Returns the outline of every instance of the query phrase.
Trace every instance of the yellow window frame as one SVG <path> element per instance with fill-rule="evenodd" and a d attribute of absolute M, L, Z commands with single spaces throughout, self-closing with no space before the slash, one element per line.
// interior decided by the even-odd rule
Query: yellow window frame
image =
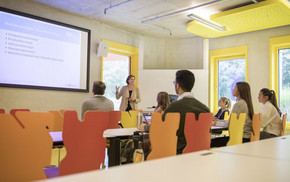
<path fill-rule="evenodd" d="M 135 85 L 138 86 L 138 74 L 139 52 L 139 48 L 123 44 L 107 40 L 101 40 L 104 42 L 109 43 L 109 47 L 108 52 L 128 56 L 130 57 L 130 73 L 135 76 Z M 103 80 L 103 57 L 101 57 L 101 80 Z"/>
<path fill-rule="evenodd" d="M 274 37 L 276 38 L 270 38 L 269 58 L 270 62 L 270 83 L 269 85 L 270 89 L 275 91 L 277 96 L 278 101 L 278 105 L 279 103 L 279 80 L 279 72 L 278 57 L 278 53 L 279 49 L 281 49 L 290 48 L 290 35 L 286 35 L 288 36 Z M 287 123 L 286 125 L 286 129 L 290 129 L 290 123 Z"/>
<path fill-rule="evenodd" d="M 227 48 L 223 49 L 213 50 L 210 51 L 209 76 L 209 107 L 212 112 L 217 112 L 218 108 L 218 102 L 217 104 L 218 96 L 218 61 L 224 60 L 231 59 L 245 58 L 245 68 L 246 66 L 245 74 L 245 78 L 247 82 L 248 80 L 248 46 L 241 46 L 237 47 Z"/>

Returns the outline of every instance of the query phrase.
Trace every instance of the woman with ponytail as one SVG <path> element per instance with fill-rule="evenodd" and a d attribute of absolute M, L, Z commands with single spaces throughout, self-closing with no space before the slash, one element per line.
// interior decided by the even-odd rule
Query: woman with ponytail
<path fill-rule="evenodd" d="M 217 113 L 214 117 L 214 121 L 220 120 L 224 120 L 224 116 L 226 112 L 227 113 L 230 114 L 231 104 L 231 100 L 225 97 L 221 97 L 219 100 L 218 105 L 220 108 Z"/>
<path fill-rule="evenodd" d="M 261 128 L 263 128 L 263 132 L 262 130 L 260 134 L 260 139 L 262 140 L 264 139 L 276 137 L 280 135 L 281 127 L 281 121 L 280 116 L 281 118 L 281 112 L 277 105 L 277 103 L 276 96 L 274 91 L 267 88 L 264 88 L 260 90 L 258 98 L 259 102 L 263 104 L 262 111 L 261 110 L 262 113 Z"/>

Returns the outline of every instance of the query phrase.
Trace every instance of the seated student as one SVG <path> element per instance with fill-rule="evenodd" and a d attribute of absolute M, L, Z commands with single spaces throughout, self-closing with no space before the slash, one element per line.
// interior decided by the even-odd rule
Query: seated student
<path fill-rule="evenodd" d="M 233 90 L 233 96 L 237 97 L 237 102 L 233 105 L 232 113 L 236 113 L 238 115 L 241 113 L 245 113 L 247 114 L 246 119 L 244 126 L 243 139 L 243 143 L 245 142 L 249 142 L 250 140 L 250 136 L 252 131 L 252 119 L 254 112 L 252 102 L 250 87 L 248 83 L 246 82 L 237 82 L 236 85 Z M 215 138 L 211 140 L 211 147 L 217 147 L 226 146 L 227 143 L 229 139 L 229 137 L 218 137 L 220 138 Z M 219 121 L 214 125 L 218 126 L 228 126 L 229 122 L 227 121 L 228 122 L 223 122 Z"/>
<path fill-rule="evenodd" d="M 106 86 L 104 82 L 100 81 L 96 81 L 93 83 L 93 87 L 92 91 L 94 96 L 91 97 L 84 100 L 82 104 L 81 113 L 81 115 L 82 119 L 83 119 L 85 112 L 89 110 L 96 110 L 109 111 L 113 111 L 114 109 L 114 105 L 112 101 L 104 96 L 103 96 L 105 92 Z"/>
<path fill-rule="evenodd" d="M 216 115 L 214 117 L 214 121 L 223 120 L 224 120 L 224 117 L 225 113 L 231 114 L 230 113 L 229 109 L 231 108 L 231 100 L 225 97 L 222 97 L 219 99 L 218 106 L 221 107 L 218 111 Z"/>
<path fill-rule="evenodd" d="M 280 135 L 281 127 L 282 127 L 280 122 L 281 112 L 277 105 L 277 101 L 276 99 L 275 92 L 272 90 L 267 89 L 269 88 L 264 88 L 260 90 L 259 94 L 258 99 L 260 103 L 263 103 L 262 111 L 261 128 L 263 128 L 263 132 L 262 130 L 260 134 L 260 139 L 262 140 L 264 139 L 276 137 Z"/>
<path fill-rule="evenodd" d="M 201 113 L 210 113 L 209 108 L 195 98 L 191 92 L 195 82 L 195 77 L 193 73 L 191 71 L 187 70 L 178 70 L 175 75 L 175 79 L 173 82 L 175 89 L 176 92 L 179 96 L 177 101 L 171 103 L 168 107 L 164 112 L 162 116 L 163 121 L 165 118 L 166 113 L 169 113 L 176 112 L 180 113 L 180 120 L 179 127 L 177 133 L 178 140 L 177 143 L 177 154 L 182 154 L 182 152 L 186 145 L 186 141 L 184 131 L 185 119 L 186 113 L 193 113 L 197 116 Z M 144 124 L 144 123 L 139 126 L 140 131 L 141 130 L 149 131 L 150 129 L 150 125 L 149 125 Z"/>
<path fill-rule="evenodd" d="M 155 110 L 154 111 L 154 112 L 158 112 L 160 113 L 166 109 L 167 109 L 168 105 L 170 104 L 169 99 L 168 93 L 166 92 L 162 92 L 164 91 L 160 92 L 157 95 L 157 105 Z"/>

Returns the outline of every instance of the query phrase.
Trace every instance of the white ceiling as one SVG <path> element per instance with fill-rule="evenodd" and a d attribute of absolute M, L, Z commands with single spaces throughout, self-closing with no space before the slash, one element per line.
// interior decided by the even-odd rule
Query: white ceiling
<path fill-rule="evenodd" d="M 166 37 L 183 38 L 196 36 L 186 30 L 186 26 L 190 19 L 186 16 L 191 13 L 194 13 L 205 18 L 212 14 L 239 7 L 257 2 L 261 2 L 263 0 L 30 0 L 32 1 L 40 3 L 59 9 L 84 16 L 96 19 L 97 20 L 108 25 L 132 32 L 147 36 L 160 37 Z M 160 18 L 144 23 L 142 21 L 157 17 L 165 15 L 165 17 Z M 177 10 L 182 12 L 176 14 Z M 182 11 L 189 8 L 191 10 Z M 107 7 L 106 13 L 105 15 L 105 10 Z M 171 13 L 173 15 L 167 15 Z"/>

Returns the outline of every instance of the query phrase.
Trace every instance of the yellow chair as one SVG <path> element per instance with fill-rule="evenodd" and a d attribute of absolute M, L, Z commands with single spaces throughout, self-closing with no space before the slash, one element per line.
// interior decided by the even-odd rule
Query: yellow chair
<path fill-rule="evenodd" d="M 178 113 L 167 113 L 165 117 L 165 121 L 162 121 L 162 117 L 161 113 L 153 113 L 152 115 L 151 124 L 149 132 L 149 137 L 151 145 L 151 153 L 148 155 L 147 160 L 150 160 L 165 157 L 172 156 L 176 155 L 177 147 L 177 136 L 176 134 L 179 127 L 180 118 L 180 114 Z"/>
<path fill-rule="evenodd" d="M 230 112 L 225 112 L 224 116 L 224 120 L 228 120 L 230 115 Z"/>
<path fill-rule="evenodd" d="M 285 135 L 286 123 L 287 117 L 287 113 L 285 113 L 284 115 L 283 113 L 282 120 L 281 124 L 282 124 L 280 136 L 284 136 Z"/>
<path fill-rule="evenodd" d="M 243 128 L 245 123 L 246 117 L 246 113 L 241 113 L 239 114 L 239 118 L 237 118 L 237 114 L 236 113 L 232 113 L 230 118 L 229 127 L 229 140 L 227 144 L 227 146 L 235 145 L 238 144 L 242 144 L 243 138 Z"/>
<path fill-rule="evenodd" d="M 121 114 L 121 123 L 124 128 L 137 128 L 137 119 L 138 111 L 134 110 L 132 110 L 128 112 L 126 111 L 122 111 Z"/>
<path fill-rule="evenodd" d="M 255 141 L 259 141 L 260 140 L 260 136 L 261 120 L 262 115 L 260 112 L 259 114 L 255 114 L 253 115 L 252 124 L 253 132 L 251 133 L 250 140 L 251 142 Z"/>

